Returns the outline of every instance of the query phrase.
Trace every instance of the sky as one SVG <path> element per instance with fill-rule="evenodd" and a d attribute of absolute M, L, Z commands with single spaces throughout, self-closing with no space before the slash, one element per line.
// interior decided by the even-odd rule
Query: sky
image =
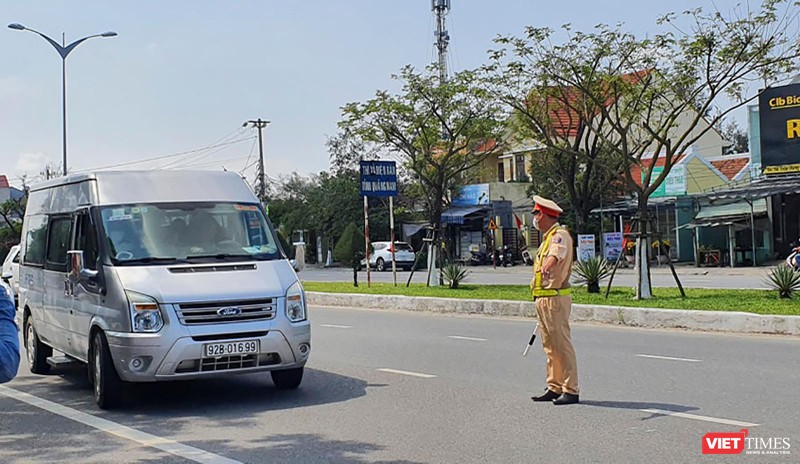
<path fill-rule="evenodd" d="M 94 38 L 78 46 L 67 59 L 68 166 L 71 172 L 104 168 L 129 169 L 177 168 L 226 169 L 254 176 L 258 151 L 254 130 L 241 127 L 246 120 L 261 118 L 272 121 L 264 131 L 265 172 L 272 179 L 294 172 L 309 174 L 330 169 L 325 140 L 336 133 L 342 105 L 371 98 L 378 89 L 397 89 L 390 76 L 408 63 L 420 69 L 435 59 L 434 22 L 429 0 L 261 0 L 215 1 L 206 0 L 70 1 L 0 1 L 0 23 L 19 23 L 59 40 L 64 32 L 68 43 L 82 37 L 111 30 L 120 34 L 114 38 Z M 62 152 L 61 97 L 61 59 L 51 46 L 33 33 L 2 28 L 0 34 L 0 170 L 17 186 L 21 175 L 35 176 L 49 163 L 60 163 Z M 487 61 L 487 51 L 498 34 L 521 34 L 526 25 L 557 27 L 570 22 L 575 30 L 587 30 L 599 23 L 620 23 L 637 35 L 654 34 L 659 15 L 711 3 L 703 0 L 574 0 L 566 4 L 528 0 L 452 0 L 452 10 L 447 18 L 451 42 L 448 64 L 455 71 L 478 67 Z M 717 0 L 720 9 L 735 1 Z M 743 110 L 736 117 L 743 122 Z"/>

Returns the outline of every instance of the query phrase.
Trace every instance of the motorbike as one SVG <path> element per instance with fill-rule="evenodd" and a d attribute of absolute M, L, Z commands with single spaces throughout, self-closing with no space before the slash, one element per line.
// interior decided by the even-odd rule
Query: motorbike
<path fill-rule="evenodd" d="M 513 250 L 505 244 L 502 249 L 496 249 L 497 257 L 497 264 L 506 267 L 510 265 L 515 267 L 515 263 L 513 255 Z"/>
<path fill-rule="evenodd" d="M 786 263 L 792 270 L 796 271 L 800 271 L 800 248 L 796 248 L 786 259 Z"/>
<path fill-rule="evenodd" d="M 524 264 L 530 266 L 534 265 L 534 261 L 529 251 L 527 249 L 522 251 L 522 259 Z"/>
<path fill-rule="evenodd" d="M 489 263 L 489 259 L 486 253 L 480 251 L 470 250 L 471 255 L 468 263 L 471 265 L 484 265 Z"/>

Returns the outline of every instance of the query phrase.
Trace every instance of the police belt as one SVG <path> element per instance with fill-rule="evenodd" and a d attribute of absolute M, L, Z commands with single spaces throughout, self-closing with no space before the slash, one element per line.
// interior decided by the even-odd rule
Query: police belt
<path fill-rule="evenodd" d="M 565 288 L 563 289 L 532 289 L 532 294 L 533 298 L 551 297 L 560 296 L 571 295 L 571 288 Z"/>

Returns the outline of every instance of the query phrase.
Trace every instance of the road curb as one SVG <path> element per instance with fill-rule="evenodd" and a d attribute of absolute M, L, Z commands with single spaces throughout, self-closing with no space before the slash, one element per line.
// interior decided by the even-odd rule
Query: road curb
<path fill-rule="evenodd" d="M 675 328 L 707 331 L 760 334 L 800 335 L 800 316 L 783 316 L 763 315 L 739 312 L 660 309 L 574 304 L 570 320 L 578 322 L 591 322 L 649 328 Z M 536 317 L 536 312 L 533 302 L 500 300 L 482 300 L 420 297 L 312 292 L 306 292 L 308 303 L 312 305 L 367 308 L 388 308 L 400 310 L 446 313 L 474 314 L 492 316 Z"/>

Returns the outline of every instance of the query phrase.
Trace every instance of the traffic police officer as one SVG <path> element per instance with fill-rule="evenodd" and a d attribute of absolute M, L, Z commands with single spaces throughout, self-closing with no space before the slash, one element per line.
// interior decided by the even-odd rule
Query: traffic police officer
<path fill-rule="evenodd" d="M 555 202 L 538 196 L 534 196 L 534 227 L 544 234 L 534 264 L 534 277 L 531 283 L 532 295 L 536 305 L 542 343 L 547 359 L 546 367 L 547 387 L 543 394 L 532 397 L 533 402 L 552 401 L 555 405 L 573 404 L 579 402 L 577 366 L 576 356 L 572 342 L 569 323 L 572 301 L 569 281 L 573 263 L 573 241 L 569 232 L 558 223 L 558 218 L 563 211 Z"/>

